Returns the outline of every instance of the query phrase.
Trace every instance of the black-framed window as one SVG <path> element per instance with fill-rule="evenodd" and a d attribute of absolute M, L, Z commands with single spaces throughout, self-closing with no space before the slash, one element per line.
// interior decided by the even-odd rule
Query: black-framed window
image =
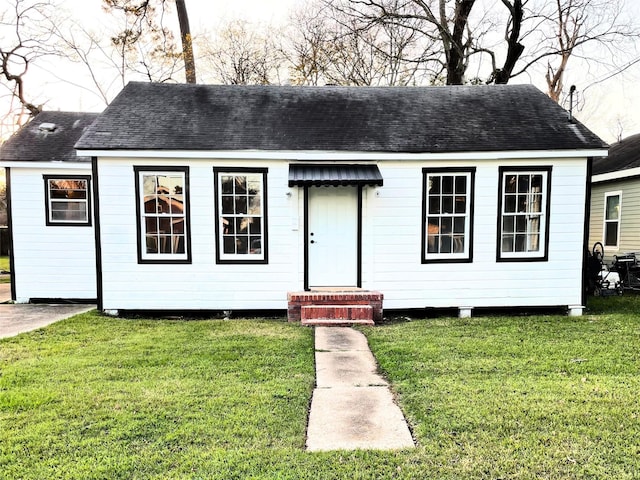
<path fill-rule="evenodd" d="M 468 262 L 472 261 L 473 221 L 473 206 L 475 175 L 475 168 L 423 168 L 423 200 L 422 259 L 423 263 L 436 262 Z"/>
<path fill-rule="evenodd" d="M 497 261 L 545 261 L 548 257 L 549 225 L 551 174 L 551 167 L 528 167 L 523 168 L 501 167 L 499 171 L 498 243 L 497 254 Z"/>
<path fill-rule="evenodd" d="M 617 191 L 615 192 L 609 192 L 605 193 L 605 204 L 603 238 L 604 246 L 608 247 L 619 248 L 619 243 L 620 222 L 621 214 L 621 201 L 622 191 Z"/>
<path fill-rule="evenodd" d="M 54 175 L 44 175 L 45 195 L 46 225 L 51 226 L 91 226 L 91 200 L 90 183 L 91 177 L 87 175 L 68 175 L 64 176 Z"/>
<path fill-rule="evenodd" d="M 136 203 L 138 231 L 138 254 L 140 263 L 191 263 L 190 240 L 189 199 L 189 167 L 134 167 L 135 177 Z"/>
<path fill-rule="evenodd" d="M 235 168 L 214 168 L 216 233 L 216 263 L 268 263 L 267 186 L 267 169 Z"/>

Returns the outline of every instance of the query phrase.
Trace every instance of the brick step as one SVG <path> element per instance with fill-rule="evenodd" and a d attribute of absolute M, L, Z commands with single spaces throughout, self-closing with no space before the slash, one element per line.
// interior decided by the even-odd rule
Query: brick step
<path fill-rule="evenodd" d="M 351 308 L 368 307 L 372 308 L 372 313 L 362 314 L 327 314 L 319 313 L 312 309 L 307 311 L 308 321 L 320 319 L 331 320 L 372 320 L 374 324 L 383 320 L 383 295 L 379 292 L 362 290 L 350 291 L 321 291 L 293 292 L 288 292 L 288 321 L 293 322 L 302 322 L 302 307 L 315 307 L 320 308 L 324 307 L 339 308 L 347 307 Z"/>
<path fill-rule="evenodd" d="M 329 326 L 352 325 L 354 324 L 365 325 L 374 325 L 373 317 L 374 313 L 373 307 L 369 305 L 306 305 L 301 307 L 301 325 Z"/>

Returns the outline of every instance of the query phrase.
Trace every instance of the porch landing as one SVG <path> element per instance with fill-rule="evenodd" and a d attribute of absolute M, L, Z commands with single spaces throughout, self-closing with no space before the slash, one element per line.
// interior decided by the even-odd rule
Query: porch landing
<path fill-rule="evenodd" d="M 288 322 L 299 322 L 303 325 L 314 326 L 345 326 L 357 324 L 370 325 L 381 322 L 383 317 L 383 294 L 379 292 L 356 289 L 342 289 L 333 288 L 327 289 L 288 293 Z"/>

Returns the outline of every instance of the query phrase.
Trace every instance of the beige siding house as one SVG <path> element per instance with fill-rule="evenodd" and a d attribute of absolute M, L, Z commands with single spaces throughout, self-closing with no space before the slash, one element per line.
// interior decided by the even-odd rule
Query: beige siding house
<path fill-rule="evenodd" d="M 608 156 L 594 161 L 591 182 L 591 201 L 589 231 L 589 242 L 592 247 L 598 241 L 604 246 L 605 262 L 612 263 L 614 257 L 631 253 L 640 253 L 640 135 L 633 135 L 611 146 Z"/>

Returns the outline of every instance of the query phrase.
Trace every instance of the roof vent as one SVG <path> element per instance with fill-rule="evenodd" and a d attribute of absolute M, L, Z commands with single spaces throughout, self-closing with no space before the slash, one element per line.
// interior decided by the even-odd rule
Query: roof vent
<path fill-rule="evenodd" d="M 57 125 L 54 123 L 41 123 L 38 127 L 40 131 L 45 132 L 53 132 L 57 129 Z"/>

